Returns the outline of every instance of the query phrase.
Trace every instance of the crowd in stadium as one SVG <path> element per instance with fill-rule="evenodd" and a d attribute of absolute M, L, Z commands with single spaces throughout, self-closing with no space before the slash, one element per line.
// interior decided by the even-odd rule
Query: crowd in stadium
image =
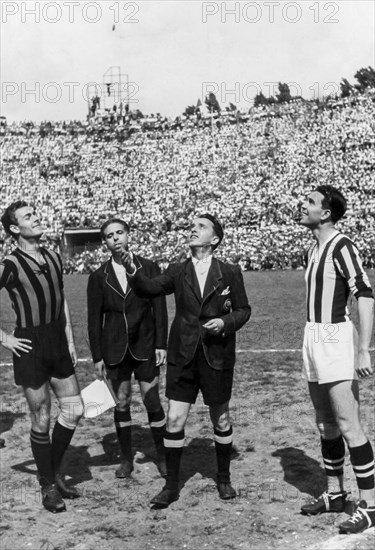
<path fill-rule="evenodd" d="M 317 184 L 331 184 L 341 189 L 350 202 L 347 215 L 339 227 L 348 233 L 358 245 L 366 268 L 374 267 L 375 223 L 375 91 L 371 89 L 362 94 L 323 102 L 298 100 L 289 103 L 252 108 L 243 118 L 221 114 L 214 117 L 180 117 L 178 121 L 158 120 L 156 124 L 145 123 L 144 119 L 105 122 L 93 118 L 85 122 L 53 123 L 13 123 L 0 129 L 2 161 L 1 182 L 1 202 L 4 206 L 21 197 L 35 204 L 47 229 L 45 238 L 57 247 L 65 228 L 98 227 L 110 216 L 125 218 L 132 228 L 131 238 L 138 253 L 157 260 L 162 267 L 185 257 L 189 223 L 193 215 L 207 211 L 217 216 L 225 226 L 225 238 L 217 253 L 220 258 L 239 265 L 245 270 L 257 270 L 301 267 L 304 249 L 311 236 L 295 221 L 300 200 Z M 96 269 L 105 258 L 104 249 L 98 246 L 65 258 L 66 272 L 87 272 Z M 1 232 L 0 253 L 5 254 L 12 245 Z"/>

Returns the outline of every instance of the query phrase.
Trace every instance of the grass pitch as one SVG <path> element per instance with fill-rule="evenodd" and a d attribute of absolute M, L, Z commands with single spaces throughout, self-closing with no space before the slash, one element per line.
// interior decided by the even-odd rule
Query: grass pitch
<path fill-rule="evenodd" d="M 114 473 L 120 458 L 111 410 L 96 419 L 83 419 L 78 426 L 65 460 L 65 470 L 71 483 L 81 491 L 82 498 L 67 502 L 67 512 L 55 516 L 43 510 L 29 442 L 30 419 L 22 390 L 14 385 L 10 354 L 1 349 L 0 427 L 6 446 L 1 451 L 1 468 L 0 473 L 2 516 L 0 524 L 1 548 L 42 548 L 46 550 L 90 550 L 96 548 L 103 550 L 175 549 L 244 550 L 344 550 L 369 550 L 373 548 L 373 529 L 354 537 L 337 536 L 337 524 L 348 517 L 345 513 L 308 517 L 299 515 L 301 503 L 324 490 L 324 476 L 314 415 L 305 383 L 300 378 L 302 334 L 305 320 L 303 271 L 244 273 L 245 285 L 253 312 L 250 321 L 238 334 L 237 345 L 238 352 L 230 409 L 234 432 L 235 451 L 231 463 L 232 482 L 237 491 L 237 498 L 229 502 L 219 501 L 215 484 L 216 464 L 212 430 L 209 414 L 200 397 L 192 408 L 186 427 L 186 440 L 181 469 L 181 498 L 165 510 L 151 510 L 149 500 L 164 486 L 155 464 L 155 453 L 146 415 L 137 384 L 133 385 L 132 407 L 134 471 L 130 480 L 115 480 Z M 86 294 L 87 276 L 73 275 L 65 278 L 66 295 L 71 309 L 77 350 L 81 360 L 76 370 L 82 388 L 96 378 L 89 353 L 86 320 Z M 373 378 L 361 381 L 362 415 L 364 428 L 370 437 L 374 421 L 373 396 Z M 6 292 L 1 292 L 1 320 L 7 331 L 13 327 L 13 318 Z M 357 498 L 355 479 L 347 455 L 345 468 L 346 488 Z M 168 406 L 164 396 L 165 375 L 162 369 L 160 391 L 163 407 Z M 174 297 L 168 297 L 168 307 L 170 322 L 174 312 Z M 52 419 L 58 415 L 57 401 L 52 398 Z"/>

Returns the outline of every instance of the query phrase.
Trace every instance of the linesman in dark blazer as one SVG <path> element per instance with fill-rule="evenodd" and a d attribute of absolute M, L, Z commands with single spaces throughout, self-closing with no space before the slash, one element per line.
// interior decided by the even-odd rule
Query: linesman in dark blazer
<path fill-rule="evenodd" d="M 115 218 L 105 222 L 101 228 L 101 235 L 112 255 L 111 259 L 90 275 L 87 290 L 89 339 L 93 359 L 99 378 L 105 370 L 119 401 L 115 409 L 114 418 L 121 451 L 121 464 L 114 474 L 119 478 L 129 477 L 133 469 L 133 456 L 131 444 L 131 378 L 133 373 L 139 384 L 142 399 L 147 410 L 150 425 L 157 453 L 157 465 L 161 475 L 165 476 L 166 472 L 165 458 L 163 442 L 166 420 L 159 396 L 159 376 L 160 366 L 165 363 L 168 331 L 168 321 L 165 297 L 153 298 L 139 297 L 127 283 L 125 268 L 122 264 L 121 250 L 128 250 L 129 226 L 123 220 Z M 134 254 L 133 259 L 137 267 L 142 269 L 150 278 L 160 274 L 160 270 L 156 263 Z"/>
<path fill-rule="evenodd" d="M 235 333 L 248 321 L 251 311 L 247 298 L 240 268 L 221 262 L 213 257 L 213 252 L 223 239 L 223 228 L 211 214 L 204 214 L 192 221 L 189 245 L 193 256 L 182 263 L 171 266 L 163 275 L 152 279 L 148 278 L 145 270 L 136 265 L 129 254 L 123 253 L 123 261 L 127 271 L 129 284 L 141 295 L 152 297 L 175 293 L 176 314 L 171 328 L 168 347 L 166 396 L 169 400 L 166 434 L 164 440 L 166 451 L 167 474 L 165 488 L 150 501 L 155 507 L 166 507 L 179 497 L 179 471 L 185 435 L 184 429 L 191 405 L 195 402 L 198 392 L 202 392 L 204 403 L 208 405 L 213 426 L 218 469 L 217 482 L 219 494 L 222 499 L 232 499 L 237 495 L 230 482 L 230 460 L 232 445 L 232 428 L 229 415 L 229 402 L 231 395 L 235 357 Z"/>

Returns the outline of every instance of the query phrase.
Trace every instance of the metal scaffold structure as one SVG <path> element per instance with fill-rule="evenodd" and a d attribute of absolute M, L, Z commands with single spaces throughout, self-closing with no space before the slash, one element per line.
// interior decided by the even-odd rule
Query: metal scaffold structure
<path fill-rule="evenodd" d="M 115 111 L 119 112 L 124 110 L 127 105 L 129 105 L 129 75 L 121 72 L 121 66 L 112 66 L 103 74 L 101 86 L 96 85 L 90 98 L 91 102 L 89 106 L 90 116 L 95 116 L 95 113 L 106 111 Z"/>

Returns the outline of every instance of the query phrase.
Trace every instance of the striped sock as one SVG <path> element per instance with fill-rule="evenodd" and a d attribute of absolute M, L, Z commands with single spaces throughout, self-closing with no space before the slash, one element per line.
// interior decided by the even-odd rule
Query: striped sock
<path fill-rule="evenodd" d="M 220 431 L 215 428 L 214 431 L 215 446 L 216 450 L 218 472 L 217 475 L 217 482 L 224 482 L 228 483 L 230 480 L 230 463 L 232 447 L 233 435 L 233 431 L 231 426 L 228 431 Z"/>
<path fill-rule="evenodd" d="M 49 432 L 41 433 L 42 432 L 37 432 L 31 429 L 30 434 L 31 448 L 37 468 L 39 476 L 39 482 L 42 487 L 54 483 L 54 474 L 52 462 L 52 456 Z"/>
<path fill-rule="evenodd" d="M 371 490 L 375 488 L 374 477 L 374 456 L 372 446 L 368 440 L 366 443 L 360 446 L 349 448 L 352 466 L 356 477 L 358 488 L 364 490 Z"/>
<path fill-rule="evenodd" d="M 345 444 L 342 435 L 334 439 L 327 439 L 321 438 L 321 449 L 328 485 L 328 492 L 332 493 L 344 491 L 343 482 L 343 471 L 345 459 Z"/>
<path fill-rule="evenodd" d="M 131 444 L 131 418 L 130 409 L 122 411 L 115 409 L 114 414 L 114 420 L 119 443 L 121 451 L 122 459 L 132 462 L 133 460 Z"/>
<path fill-rule="evenodd" d="M 179 476 L 180 465 L 185 439 L 184 429 L 181 432 L 173 433 L 166 431 L 164 439 L 164 443 L 166 458 L 167 470 L 166 487 L 171 490 L 178 490 Z"/>

